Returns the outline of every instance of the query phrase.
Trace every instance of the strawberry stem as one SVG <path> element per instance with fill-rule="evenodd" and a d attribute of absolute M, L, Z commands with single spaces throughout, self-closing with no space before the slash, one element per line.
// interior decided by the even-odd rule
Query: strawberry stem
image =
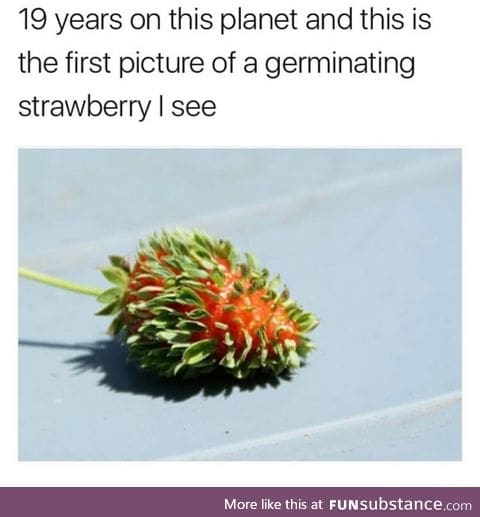
<path fill-rule="evenodd" d="M 83 285 L 72 282 L 45 274 L 28 269 L 23 267 L 19 267 L 19 276 L 45 284 L 66 290 L 97 297 L 103 292 L 103 289 L 96 288 Z"/>

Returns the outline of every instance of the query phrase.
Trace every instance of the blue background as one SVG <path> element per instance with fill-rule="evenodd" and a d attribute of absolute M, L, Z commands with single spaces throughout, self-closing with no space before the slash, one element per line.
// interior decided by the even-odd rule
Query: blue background
<path fill-rule="evenodd" d="M 19 252 L 21 265 L 99 287 L 106 285 L 97 269 L 106 263 L 107 254 L 134 254 L 138 240 L 161 226 L 199 227 L 233 241 L 242 250 L 253 251 L 272 273 L 281 273 L 293 296 L 322 319 L 313 336 L 318 348 L 293 378 L 254 384 L 211 378 L 188 382 L 155 380 L 124 362 L 125 350 L 105 335 L 108 319 L 92 315 L 98 308 L 96 300 L 20 279 L 19 290 L 19 456 L 21 460 L 196 459 L 460 460 L 461 452 L 461 155 L 459 150 L 181 150 L 63 150 L 27 149 L 19 151 Z"/>

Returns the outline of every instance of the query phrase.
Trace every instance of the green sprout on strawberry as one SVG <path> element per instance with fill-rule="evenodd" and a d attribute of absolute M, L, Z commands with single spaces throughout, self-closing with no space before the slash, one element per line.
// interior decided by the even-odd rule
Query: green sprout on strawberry
<path fill-rule="evenodd" d="M 313 347 L 308 334 L 319 324 L 317 318 L 292 300 L 286 288 L 281 289 L 280 277 L 270 278 L 269 272 L 259 267 L 254 256 L 247 253 L 243 259 L 229 241 L 214 238 L 201 231 L 165 230 L 140 243 L 134 264 L 119 256 L 110 256 L 110 265 L 100 270 L 113 287 L 104 291 L 79 285 L 21 268 L 20 275 L 28 278 L 74 291 L 96 296 L 103 307 L 97 314 L 114 316 L 109 330 L 112 335 L 125 334 L 129 357 L 140 367 L 162 377 L 194 377 L 220 369 L 242 380 L 255 372 L 270 373 L 276 375 L 299 367 Z"/>

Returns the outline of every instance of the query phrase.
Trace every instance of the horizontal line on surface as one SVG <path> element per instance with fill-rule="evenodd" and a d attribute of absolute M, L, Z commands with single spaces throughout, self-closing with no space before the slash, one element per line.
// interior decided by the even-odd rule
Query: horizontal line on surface
<path fill-rule="evenodd" d="M 409 417 L 417 417 L 434 413 L 444 408 L 461 401 L 462 397 L 461 391 L 456 391 L 411 403 L 396 406 L 350 417 L 326 423 L 268 435 L 263 437 L 211 448 L 159 459 L 167 461 L 204 460 L 214 460 L 229 454 L 250 450 L 287 442 L 308 436 L 333 433 L 341 430 L 372 426 L 384 423 L 391 423 Z"/>
<path fill-rule="evenodd" d="M 338 181 L 312 190 L 302 190 L 290 195 L 282 196 L 251 204 L 192 217 L 182 220 L 161 224 L 165 228 L 183 227 L 194 228 L 204 228 L 208 231 L 221 232 L 223 228 L 249 220 L 297 210 L 307 203 L 316 203 L 323 199 L 363 188 L 391 186 L 392 182 L 399 184 L 416 179 L 428 179 L 433 175 L 438 179 L 447 179 L 451 177 L 451 167 L 458 164 L 457 156 L 443 156 L 433 159 L 425 159 L 400 169 L 378 172 Z M 80 264 L 93 254 L 126 254 L 134 252 L 136 244 L 140 238 L 159 230 L 158 225 L 117 234 L 111 237 L 105 237 L 61 246 L 21 258 L 22 265 L 34 267 L 42 266 L 48 272 L 68 270 L 71 266 Z"/>

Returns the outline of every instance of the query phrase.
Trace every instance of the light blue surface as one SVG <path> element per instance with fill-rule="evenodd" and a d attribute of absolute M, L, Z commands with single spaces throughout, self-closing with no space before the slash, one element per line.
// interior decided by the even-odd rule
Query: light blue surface
<path fill-rule="evenodd" d="M 272 272 L 280 272 L 294 297 L 323 320 L 314 337 L 319 349 L 292 379 L 262 386 L 230 384 L 214 379 L 179 383 L 151 380 L 124 363 L 124 350 L 117 344 L 102 345 L 108 320 L 92 316 L 97 307 L 93 299 L 20 280 L 20 396 L 19 459 L 405 459 L 460 459 L 461 455 L 461 291 L 461 154 L 453 150 L 168 150 L 22 150 L 19 159 L 20 260 L 23 265 L 102 287 L 98 269 L 110 253 L 134 253 L 138 239 L 163 225 L 197 226 L 234 241 L 240 249 L 253 251 Z"/>

